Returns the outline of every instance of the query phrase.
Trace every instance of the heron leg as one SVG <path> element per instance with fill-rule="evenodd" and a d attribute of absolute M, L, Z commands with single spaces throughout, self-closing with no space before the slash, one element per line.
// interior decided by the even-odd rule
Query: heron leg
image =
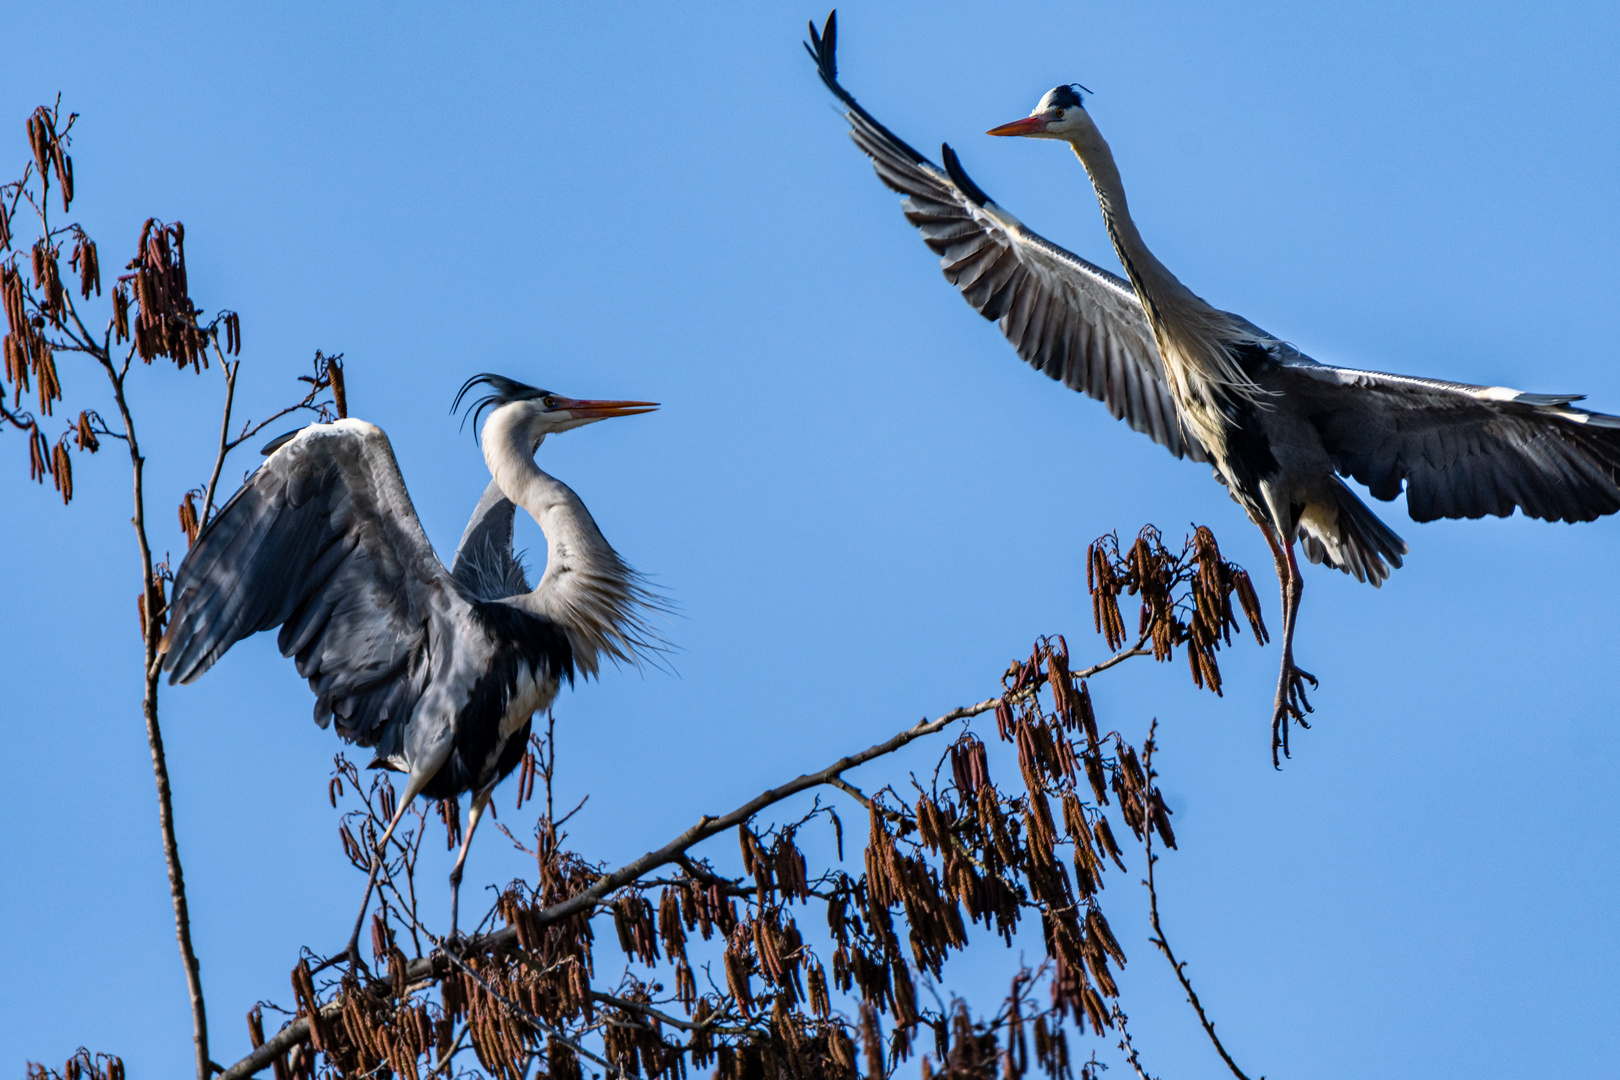
<path fill-rule="evenodd" d="M 352 968 L 360 962 L 359 939 L 365 916 L 382 867 L 389 841 L 414 799 L 426 785 L 431 777 L 412 775 L 408 781 L 395 813 L 382 836 L 373 850 L 367 884 L 361 907 L 346 949 Z"/>
<path fill-rule="evenodd" d="M 1279 749 L 1282 757 L 1290 756 L 1288 741 L 1290 720 L 1297 721 L 1302 727 L 1309 728 L 1305 714 L 1313 711 L 1306 694 L 1305 683 L 1309 682 L 1313 690 L 1319 684 L 1317 679 L 1294 663 L 1292 647 L 1297 614 L 1303 591 L 1303 579 L 1299 570 L 1292 542 L 1283 544 L 1269 525 L 1261 526 L 1277 561 L 1282 594 L 1284 621 L 1282 647 L 1283 651 L 1272 724 L 1272 751 L 1274 767 L 1280 767 Z"/>
<path fill-rule="evenodd" d="M 458 932 L 458 911 L 459 889 L 467 856 L 472 838 L 493 791 L 493 784 L 480 791 L 475 793 L 471 801 L 468 823 L 458 856 L 450 875 L 451 897 L 450 936 L 455 937 Z"/>

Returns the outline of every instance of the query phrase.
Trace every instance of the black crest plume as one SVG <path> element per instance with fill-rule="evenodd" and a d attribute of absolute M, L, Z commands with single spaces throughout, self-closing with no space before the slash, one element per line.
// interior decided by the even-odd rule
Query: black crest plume
<path fill-rule="evenodd" d="M 493 392 L 476 399 L 472 404 L 470 415 L 476 430 L 482 411 L 519 401 L 536 399 L 547 395 L 546 391 L 491 373 L 482 373 L 471 378 L 461 387 L 452 404 L 452 414 L 460 409 L 463 399 L 475 386 L 484 385 L 489 387 Z"/>

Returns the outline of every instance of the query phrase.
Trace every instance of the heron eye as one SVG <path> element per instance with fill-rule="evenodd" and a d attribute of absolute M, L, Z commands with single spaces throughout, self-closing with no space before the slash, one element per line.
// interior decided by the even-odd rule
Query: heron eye
<path fill-rule="evenodd" d="M 1065 112 L 1065 108 L 1058 108 L 1054 110 L 1053 120 L 1061 120 L 1064 116 Z"/>
<path fill-rule="evenodd" d="M 557 399 L 553 396 L 549 396 L 543 397 L 543 404 L 548 409 L 557 407 L 558 403 Z"/>

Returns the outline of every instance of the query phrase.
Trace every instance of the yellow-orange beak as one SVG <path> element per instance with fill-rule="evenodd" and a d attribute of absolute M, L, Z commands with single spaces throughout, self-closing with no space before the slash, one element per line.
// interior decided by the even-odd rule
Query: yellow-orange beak
<path fill-rule="evenodd" d="M 1047 130 L 1048 120 L 1044 115 L 1036 114 L 991 129 L 986 133 L 993 136 L 1025 136 L 1043 133 Z"/>
<path fill-rule="evenodd" d="M 637 415 L 655 410 L 659 403 L 640 401 L 581 400 L 557 397 L 557 408 L 572 413 L 576 418 L 597 420 L 611 417 Z"/>

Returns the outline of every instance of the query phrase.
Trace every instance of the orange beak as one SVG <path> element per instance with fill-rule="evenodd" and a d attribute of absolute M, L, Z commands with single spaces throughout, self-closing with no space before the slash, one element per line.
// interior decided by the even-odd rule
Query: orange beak
<path fill-rule="evenodd" d="M 1048 120 L 1044 115 L 1036 114 L 991 129 L 986 133 L 993 136 L 1025 136 L 1043 133 L 1047 130 Z"/>
<path fill-rule="evenodd" d="M 578 418 L 596 420 L 613 417 L 635 415 L 652 411 L 658 407 L 658 403 L 641 401 L 583 400 L 564 398 L 559 396 L 557 408 L 566 410 Z"/>

